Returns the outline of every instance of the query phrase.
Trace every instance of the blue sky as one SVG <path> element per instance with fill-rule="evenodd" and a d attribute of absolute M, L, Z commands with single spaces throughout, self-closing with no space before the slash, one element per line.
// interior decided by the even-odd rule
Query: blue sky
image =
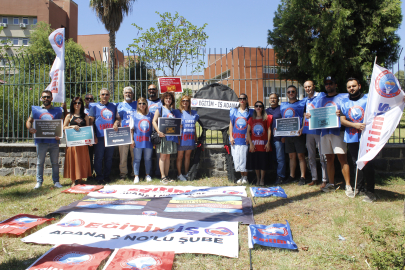
<path fill-rule="evenodd" d="M 230 49 L 240 46 L 251 47 L 267 47 L 267 31 L 272 28 L 274 14 L 280 2 L 281 1 L 257 0 L 246 1 L 236 0 L 207 0 L 203 1 L 177 0 L 139 0 L 133 4 L 133 11 L 129 16 L 125 18 L 116 36 L 117 49 L 124 51 L 137 35 L 137 29 L 130 24 L 135 23 L 145 29 L 155 26 L 160 17 L 155 11 L 162 13 L 167 11 L 173 14 L 177 11 L 194 25 L 201 26 L 205 23 L 209 23 L 205 30 L 209 37 L 206 48 L 211 48 L 211 54 L 216 47 L 218 54 L 221 47 L 225 53 L 225 48 Z M 74 0 L 79 6 L 79 20 L 78 35 L 103 34 L 107 33 L 102 23 L 96 18 L 95 14 L 89 7 L 89 0 Z M 402 47 L 405 47 L 405 25 L 403 20 L 404 27 L 398 30 L 399 36 L 402 37 L 401 43 Z M 405 0 L 402 3 L 402 10 L 405 11 Z M 405 56 L 405 48 L 401 55 L 402 60 Z"/>

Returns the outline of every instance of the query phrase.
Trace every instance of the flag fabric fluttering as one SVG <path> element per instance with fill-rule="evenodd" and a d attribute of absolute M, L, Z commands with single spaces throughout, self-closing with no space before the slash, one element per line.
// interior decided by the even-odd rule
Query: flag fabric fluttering
<path fill-rule="evenodd" d="M 288 221 L 286 221 L 286 224 L 276 223 L 278 224 L 264 225 L 249 225 L 248 230 L 248 242 L 250 250 L 254 247 L 254 244 L 258 244 L 264 246 L 279 248 L 294 249 L 299 249 L 293 240 L 290 227 Z"/>
<path fill-rule="evenodd" d="M 65 94 L 64 75 L 65 65 L 64 61 L 65 55 L 65 28 L 59 28 L 50 34 L 49 40 L 56 54 L 56 57 L 52 66 L 51 70 L 49 74 L 51 78 L 51 83 L 47 86 L 46 90 L 51 90 L 53 97 L 53 102 L 65 102 Z"/>
<path fill-rule="evenodd" d="M 274 196 L 278 197 L 287 198 L 287 196 L 283 188 L 282 188 L 278 186 L 276 187 L 263 188 L 261 187 L 251 187 L 250 190 L 253 197 L 267 197 Z"/>

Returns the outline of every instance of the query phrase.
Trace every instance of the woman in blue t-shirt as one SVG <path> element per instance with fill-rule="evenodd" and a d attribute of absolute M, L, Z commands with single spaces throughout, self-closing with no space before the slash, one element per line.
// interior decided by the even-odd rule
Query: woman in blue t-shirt
<path fill-rule="evenodd" d="M 140 164 L 142 156 L 142 151 L 144 154 L 144 159 L 146 175 L 145 180 L 148 182 L 152 181 L 150 174 L 151 167 L 152 163 L 152 150 L 153 146 L 151 142 L 150 136 L 152 131 L 152 123 L 153 115 L 149 113 L 147 100 L 144 97 L 140 97 L 137 102 L 137 111 L 130 116 L 130 121 L 129 125 L 131 129 L 131 134 L 132 142 L 131 146 L 134 152 L 134 165 L 133 163 L 135 177 L 134 179 L 134 183 L 139 183 L 139 172 Z"/>
<path fill-rule="evenodd" d="M 179 110 L 181 114 L 182 122 L 182 126 L 180 143 L 178 146 L 178 153 L 176 162 L 178 174 L 178 180 L 183 181 L 187 181 L 188 177 L 188 173 L 190 165 L 190 159 L 192 150 L 195 149 L 195 143 L 197 142 L 196 129 L 196 123 L 200 117 L 195 110 L 191 110 L 191 96 L 186 95 L 181 98 L 179 105 Z M 184 153 L 185 153 L 185 158 L 184 163 L 186 176 L 182 176 L 181 170 Z"/>
<path fill-rule="evenodd" d="M 158 126 L 158 117 L 172 118 L 176 118 L 175 116 L 176 112 L 174 110 L 175 104 L 175 100 L 173 92 L 164 92 L 161 97 L 162 105 L 161 110 L 157 109 L 154 116 L 153 121 L 153 125 L 155 129 L 161 138 L 161 144 L 156 145 L 156 149 L 157 153 L 160 153 L 159 166 L 161 174 L 161 182 L 166 185 L 169 181 L 168 176 L 170 165 L 170 155 L 177 153 L 178 136 L 165 136 L 165 134 L 159 131 Z"/>

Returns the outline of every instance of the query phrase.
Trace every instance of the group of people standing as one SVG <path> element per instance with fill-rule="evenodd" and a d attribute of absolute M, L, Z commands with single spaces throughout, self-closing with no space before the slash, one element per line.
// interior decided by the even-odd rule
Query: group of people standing
<path fill-rule="evenodd" d="M 345 194 L 352 199 L 357 194 L 363 195 L 363 201 L 372 202 L 376 200 L 374 192 L 375 183 L 373 161 L 368 162 L 365 167 L 357 172 L 357 187 L 353 190 L 350 180 L 350 171 L 347 159 L 348 148 L 354 165 L 358 158 L 360 135 L 365 126 L 363 121 L 367 99 L 367 94 L 361 93 L 361 84 L 357 78 L 348 78 L 346 85 L 347 93 L 338 94 L 336 80 L 330 75 L 324 79 L 325 92 L 315 92 L 314 82 L 309 80 L 304 83 L 304 87 L 307 97 L 301 100 L 297 98 L 298 91 L 294 85 L 287 86 L 287 102 L 279 103 L 280 99 L 278 94 L 272 93 L 269 97 L 269 107 L 266 111 L 261 101 L 256 102 L 253 110 L 249 108 L 247 95 L 242 93 L 239 97 L 239 107 L 230 110 L 230 140 L 235 169 L 242 174 L 237 184 L 247 184 L 247 170 L 256 170 L 256 185 L 263 185 L 264 174 L 271 163 L 276 164 L 277 178 L 275 184 L 283 184 L 298 181 L 298 185 L 307 185 L 311 186 L 319 184 L 316 162 L 316 148 L 318 148 L 322 170 L 322 183 L 319 188 L 325 192 L 334 191 L 335 165 L 335 155 L 337 155 L 345 182 Z M 309 130 L 310 109 L 326 107 L 328 106 L 336 106 L 336 111 L 341 127 Z M 298 117 L 301 124 L 298 136 L 279 137 L 274 135 L 276 128 L 276 119 Z M 308 182 L 305 177 L 307 166 L 305 157 L 307 151 L 312 181 Z M 288 154 L 290 168 L 288 177 L 286 177 L 286 154 Z M 296 179 L 297 157 L 300 170 L 300 178 Z"/>

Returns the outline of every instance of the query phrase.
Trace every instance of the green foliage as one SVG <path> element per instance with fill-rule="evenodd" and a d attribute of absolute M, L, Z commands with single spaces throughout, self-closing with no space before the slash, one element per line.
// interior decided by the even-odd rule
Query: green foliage
<path fill-rule="evenodd" d="M 177 11 L 173 17 L 168 11 L 162 14 L 155 12 L 160 16 L 161 20 L 157 23 L 156 28 L 152 27 L 144 32 L 137 38 L 135 38 L 133 43 L 129 45 L 131 52 L 136 53 L 144 61 L 152 65 L 156 70 L 163 71 L 164 76 L 176 76 L 184 64 L 193 68 L 192 73 L 199 71 L 203 68 L 204 62 L 202 59 L 202 48 L 205 47 L 208 36 L 204 31 L 206 24 L 199 28 L 188 21 L 184 17 L 179 15 Z M 143 30 L 140 26 L 133 24 L 139 32 Z"/>
<path fill-rule="evenodd" d="M 402 90 L 405 90 L 405 74 L 403 70 L 399 70 L 399 71 L 395 73 L 395 77 L 397 78 L 400 83 Z"/>
<path fill-rule="evenodd" d="M 367 227 L 362 228 L 364 234 L 368 235 L 372 239 L 373 245 L 371 252 L 372 264 L 378 269 L 404 269 L 405 265 L 405 229 L 400 230 L 396 230 L 392 225 L 387 223 L 384 228 L 375 233 L 371 231 L 371 229 Z"/>
<path fill-rule="evenodd" d="M 193 97 L 192 89 L 188 88 L 185 88 L 181 94 L 176 95 L 176 103 L 175 103 L 177 108 L 181 108 L 179 107 L 180 105 L 180 101 L 182 97 L 187 95 L 191 97 Z"/>
<path fill-rule="evenodd" d="M 396 32 L 402 20 L 401 7 L 401 0 L 368 0 L 354 1 L 344 0 L 340 1 L 324 0 L 319 1 L 305 0 L 283 0 L 274 16 L 273 23 L 274 28 L 268 32 L 268 43 L 272 45 L 276 52 L 279 60 L 279 64 L 288 67 L 287 71 L 281 73 L 282 78 L 296 79 L 301 83 L 308 79 L 314 79 L 320 84 L 327 75 L 335 76 L 342 89 L 347 77 L 358 77 L 366 86 L 366 76 L 371 75 L 374 59 L 377 55 L 377 62 L 382 65 L 388 66 L 397 61 L 399 52 L 399 37 Z"/>

